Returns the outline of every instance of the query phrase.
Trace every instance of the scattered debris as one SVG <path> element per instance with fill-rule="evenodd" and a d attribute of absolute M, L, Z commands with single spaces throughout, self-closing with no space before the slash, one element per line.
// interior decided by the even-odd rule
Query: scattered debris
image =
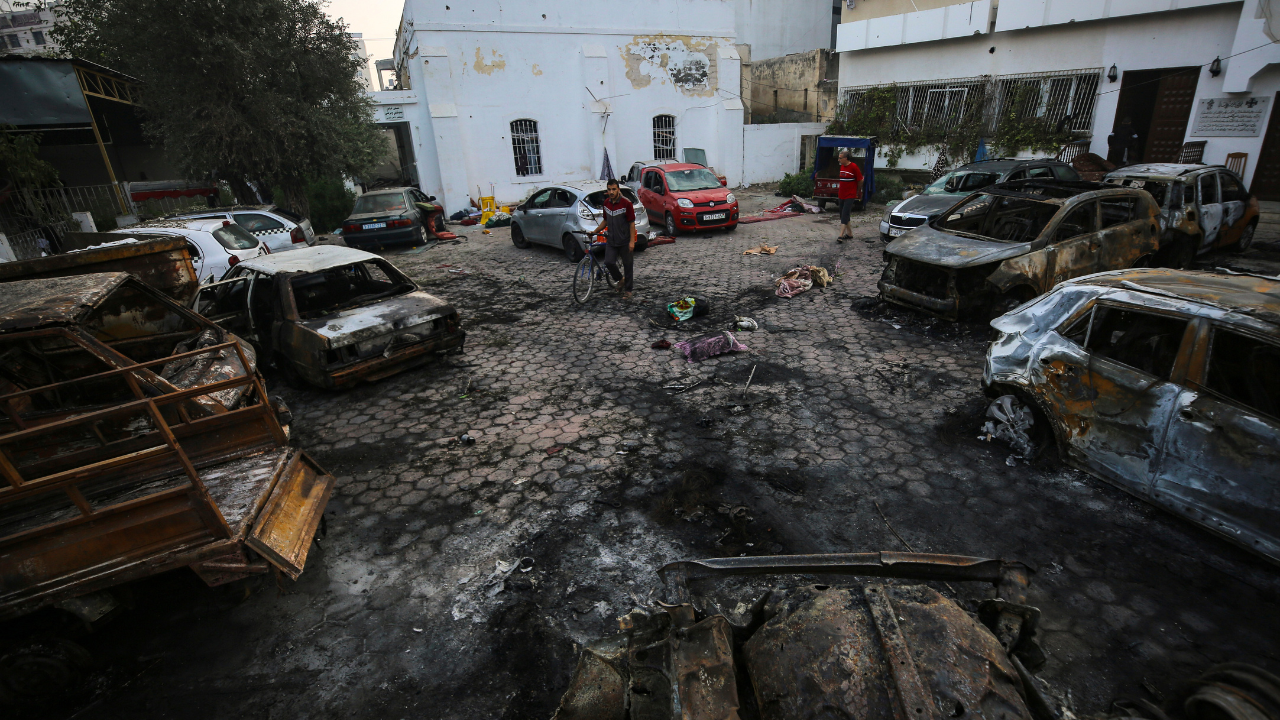
<path fill-rule="evenodd" d="M 473 445 L 476 443 L 476 439 L 468 434 L 462 434 L 458 439 L 461 444 L 466 445 Z"/>
<path fill-rule="evenodd" d="M 706 315 L 710 308 L 708 303 L 704 298 L 690 297 L 685 298 L 667 304 L 667 312 L 673 319 L 679 322 Z"/>
<path fill-rule="evenodd" d="M 778 249 L 778 246 L 770 246 L 762 242 L 761 244 L 747 250 L 742 253 L 744 255 L 774 255 Z"/>
<path fill-rule="evenodd" d="M 650 348 L 655 349 L 664 350 L 672 347 L 672 343 L 666 339 L 662 339 L 652 344 Z"/>
<path fill-rule="evenodd" d="M 743 316 L 735 316 L 735 330 L 754 331 L 758 329 L 758 324 L 751 318 Z"/>
<path fill-rule="evenodd" d="M 810 289 L 813 285 L 811 274 L 807 268 L 796 268 L 786 273 L 775 281 L 776 295 L 783 298 L 791 298 Z"/>
<path fill-rule="evenodd" d="M 724 331 L 719 333 L 708 334 L 677 343 L 675 347 L 683 352 L 689 362 L 696 362 L 725 353 L 731 352 L 748 351 L 748 347 L 738 342 L 731 332 Z"/>
<path fill-rule="evenodd" d="M 1009 444 L 1021 458 L 1030 458 L 1035 450 L 1029 432 L 1034 423 L 1034 417 L 1031 411 L 1013 395 L 1004 395 L 997 398 L 988 408 L 986 414 L 989 419 L 983 426 L 983 435 L 978 438 L 989 442 L 993 439 L 999 439 Z"/>

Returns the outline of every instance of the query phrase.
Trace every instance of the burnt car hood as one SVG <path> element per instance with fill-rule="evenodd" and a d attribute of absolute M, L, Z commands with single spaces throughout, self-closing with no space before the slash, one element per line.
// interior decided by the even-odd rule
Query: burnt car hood
<path fill-rule="evenodd" d="M 968 193 L 951 195 L 946 194 L 930 195 L 917 195 L 904 201 L 893 209 L 892 213 L 908 213 L 932 217 L 946 210 L 968 195 Z"/>
<path fill-rule="evenodd" d="M 454 306 L 425 292 L 416 291 L 385 299 L 370 304 L 351 308 L 315 319 L 302 321 L 301 325 L 325 338 L 330 348 L 337 348 L 411 328 L 455 313 Z"/>
<path fill-rule="evenodd" d="M 1031 243 L 1008 243 L 980 240 L 941 232 L 928 225 L 924 225 L 890 243 L 885 250 L 888 254 L 942 267 L 955 268 L 972 267 L 1023 255 L 1031 250 Z"/>

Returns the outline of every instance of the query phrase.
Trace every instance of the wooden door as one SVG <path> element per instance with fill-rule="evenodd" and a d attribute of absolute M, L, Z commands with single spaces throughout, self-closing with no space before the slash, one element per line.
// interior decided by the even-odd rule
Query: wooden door
<path fill-rule="evenodd" d="M 1280 93 L 1277 92 L 1258 161 L 1255 165 L 1255 171 L 1250 190 L 1259 200 L 1266 201 L 1280 200 L 1280 123 L 1277 119 L 1280 113 L 1275 111 L 1275 102 L 1280 102 Z"/>
<path fill-rule="evenodd" d="M 1143 158 L 1144 162 L 1177 162 L 1182 148 L 1198 81 L 1198 67 L 1190 71 L 1176 70 L 1161 77 Z"/>

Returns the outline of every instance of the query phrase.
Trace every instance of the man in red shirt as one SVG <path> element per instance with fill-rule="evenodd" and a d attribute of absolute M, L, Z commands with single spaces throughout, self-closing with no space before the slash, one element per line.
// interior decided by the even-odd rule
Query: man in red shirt
<path fill-rule="evenodd" d="M 621 194 L 618 180 L 610 178 L 607 184 L 607 194 L 602 204 L 604 217 L 601 223 L 594 232 L 598 233 L 607 229 L 606 245 L 604 262 L 607 270 L 616 282 L 620 279 L 616 262 L 621 259 L 623 267 L 622 277 L 625 281 L 623 285 L 624 299 L 630 299 L 633 288 L 633 252 L 636 241 L 635 212 L 633 205 Z"/>
<path fill-rule="evenodd" d="M 842 149 L 839 153 L 840 170 L 839 174 L 838 197 L 841 216 L 842 232 L 837 241 L 842 242 L 853 237 L 850 225 L 851 212 L 856 201 L 861 197 L 863 186 L 863 176 L 860 169 L 851 159 L 850 152 L 846 149 Z"/>

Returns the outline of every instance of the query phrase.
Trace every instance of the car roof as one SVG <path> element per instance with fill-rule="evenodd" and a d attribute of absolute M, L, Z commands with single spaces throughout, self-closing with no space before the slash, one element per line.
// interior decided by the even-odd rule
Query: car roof
<path fill-rule="evenodd" d="M 271 204 L 264 205 L 241 205 L 210 208 L 199 211 L 188 211 L 165 216 L 166 219 L 171 219 L 206 216 L 234 212 L 244 212 L 248 211 L 257 212 L 277 212 L 278 206 Z"/>
<path fill-rule="evenodd" d="M 333 245 L 319 245 L 269 255 L 265 255 L 241 262 L 236 266 L 246 268 L 270 275 L 279 273 L 314 272 L 364 261 L 383 259 L 378 255 L 349 247 Z"/>
<path fill-rule="evenodd" d="M 1215 168 L 1226 170 L 1225 166 L 1217 165 L 1166 163 L 1140 163 L 1115 170 L 1108 173 L 1106 177 L 1170 178 L 1176 178 Z"/>
<path fill-rule="evenodd" d="M 1068 164 L 1053 158 L 1028 159 L 1010 158 L 995 158 L 997 159 L 986 160 L 969 163 L 959 167 L 955 170 L 990 170 L 1003 173 L 1025 165 L 1053 165 L 1068 166 Z"/>
<path fill-rule="evenodd" d="M 1097 274 L 1069 281 L 1074 284 L 1119 287 L 1140 292 L 1146 290 L 1155 294 L 1174 295 L 1191 301 L 1230 308 L 1249 314 L 1262 316 L 1271 323 L 1280 325 L 1280 277 L 1271 278 L 1263 276 L 1237 273 L 1218 273 L 1157 268 L 1153 269 L 1135 269 Z"/>
<path fill-rule="evenodd" d="M 659 165 L 655 165 L 664 171 L 675 171 L 695 169 L 709 169 L 704 166 L 692 163 L 681 163 L 670 162 Z"/>
<path fill-rule="evenodd" d="M 587 181 L 573 181 L 561 183 L 558 185 L 553 185 L 550 187 L 561 187 L 579 191 L 585 193 L 590 193 L 607 189 L 607 181 L 589 180 Z"/>
<path fill-rule="evenodd" d="M 135 232 L 139 230 L 192 230 L 204 232 L 209 232 L 230 221 L 216 218 L 196 219 L 187 219 L 175 218 L 171 219 L 158 219 L 143 222 L 108 232 L 121 233 Z"/>
<path fill-rule="evenodd" d="M 371 195 L 385 194 L 402 193 L 408 190 L 415 190 L 418 188 L 413 188 L 406 186 L 402 186 L 398 187 L 373 189 L 361 194 L 359 197 Z"/>
<path fill-rule="evenodd" d="M 5 299 L 0 315 L 0 331 L 17 331 L 57 325 L 74 324 L 131 277 L 127 272 L 114 272 L 14 281 L 1 284 Z"/>

